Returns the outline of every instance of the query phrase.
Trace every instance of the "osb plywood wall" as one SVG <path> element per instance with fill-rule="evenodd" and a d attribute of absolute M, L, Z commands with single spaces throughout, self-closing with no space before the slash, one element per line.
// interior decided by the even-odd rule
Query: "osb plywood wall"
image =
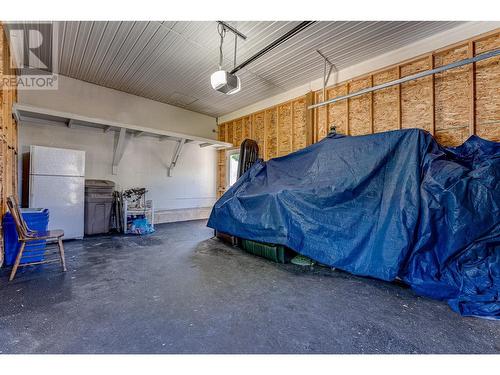
<path fill-rule="evenodd" d="M 259 143 L 261 155 L 264 159 L 281 156 L 323 139 L 332 125 L 336 126 L 337 132 L 350 135 L 361 135 L 406 128 L 421 128 L 430 132 L 442 144 L 448 146 L 458 145 L 474 134 L 489 140 L 500 141 L 500 56 L 451 70 L 318 108 L 312 111 L 306 109 L 307 96 L 219 125 L 219 139 L 238 146 L 248 134 Z M 437 67 L 500 48 L 500 29 L 492 32 L 386 68 L 328 88 L 325 93 L 329 99 Z M 222 195 L 226 186 L 226 163 L 225 151 L 219 151 L 218 196 Z M 313 103 L 323 102 L 323 89 L 312 94 Z M 312 127 L 312 140 L 306 137 Z"/>
<path fill-rule="evenodd" d="M 307 108 L 312 102 L 312 93 L 258 112 L 218 125 L 218 140 L 232 143 L 235 148 L 239 148 L 244 139 L 249 138 L 256 140 L 259 146 L 259 157 L 267 160 L 274 157 L 283 156 L 293 151 L 303 148 L 312 143 L 313 132 L 311 112 Z M 217 197 L 219 197 L 226 191 L 226 151 L 218 151 Z"/>
<path fill-rule="evenodd" d="M 360 135 L 405 128 L 422 128 L 432 133 L 441 144 L 449 146 L 459 145 L 471 135 L 475 134 L 486 139 L 500 141 L 500 56 L 437 74 L 377 91 L 319 108 L 314 111 L 315 126 L 314 141 L 323 139 L 332 125 L 336 126 L 338 132 L 350 135 Z M 496 31 L 434 52 L 340 84 L 327 89 L 327 98 L 332 98 L 437 67 L 500 48 L 500 31 Z M 322 90 L 314 93 L 315 103 L 323 101 Z"/>
<path fill-rule="evenodd" d="M 17 125 L 12 116 L 12 105 L 17 99 L 17 90 L 16 86 L 6 82 L 7 77 L 15 74 L 11 68 L 9 46 L 2 26 L 0 23 L 0 76 L 1 80 L 0 101 L 0 267 L 3 263 L 3 235 L 1 225 L 1 219 L 6 211 L 6 197 L 10 195 L 17 195 Z"/>

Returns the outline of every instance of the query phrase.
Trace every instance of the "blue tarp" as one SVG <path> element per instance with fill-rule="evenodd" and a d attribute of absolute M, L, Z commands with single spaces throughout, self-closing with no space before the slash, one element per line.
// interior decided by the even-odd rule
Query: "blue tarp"
<path fill-rule="evenodd" d="M 408 284 L 419 294 L 448 301 L 452 309 L 462 314 L 500 319 L 500 144 L 472 136 L 462 146 L 451 148 L 441 147 L 428 132 L 417 129 L 410 129 L 363 136 L 330 136 L 319 142 L 289 155 L 264 162 L 259 160 L 216 202 L 207 226 L 232 235 L 261 242 L 284 245 L 321 263 L 359 275 L 369 276 L 389 281 L 399 278 Z"/>

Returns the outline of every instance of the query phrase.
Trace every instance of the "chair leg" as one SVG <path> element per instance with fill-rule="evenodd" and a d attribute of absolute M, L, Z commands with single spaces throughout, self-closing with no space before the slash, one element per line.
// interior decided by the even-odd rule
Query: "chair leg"
<path fill-rule="evenodd" d="M 21 247 L 16 258 L 15 262 L 10 275 L 9 281 L 11 281 L 13 280 L 15 276 L 21 260 L 26 244 L 24 241 L 21 243 Z"/>
<path fill-rule="evenodd" d="M 63 270 L 65 273 L 67 270 L 65 260 L 64 245 L 63 247 L 62 237 L 58 238 L 58 244 L 61 261 Z"/>

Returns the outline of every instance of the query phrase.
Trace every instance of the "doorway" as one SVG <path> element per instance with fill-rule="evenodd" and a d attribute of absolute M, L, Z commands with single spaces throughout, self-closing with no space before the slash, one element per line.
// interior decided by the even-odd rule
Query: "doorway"
<path fill-rule="evenodd" d="M 238 178 L 238 168 L 239 162 L 240 152 L 239 148 L 234 150 L 229 150 L 227 153 L 227 169 L 228 167 L 227 174 L 227 188 L 231 187 L 237 180 Z"/>

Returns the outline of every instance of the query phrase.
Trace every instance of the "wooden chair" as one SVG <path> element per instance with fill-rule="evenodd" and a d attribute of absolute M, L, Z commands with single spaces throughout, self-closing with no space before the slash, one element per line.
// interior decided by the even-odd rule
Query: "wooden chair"
<path fill-rule="evenodd" d="M 16 258 L 15 262 L 10 275 L 9 281 L 13 281 L 19 266 L 26 266 L 40 264 L 51 263 L 58 260 L 49 260 L 26 263 L 20 264 L 25 249 L 26 243 L 34 241 L 47 240 L 57 240 L 58 244 L 60 259 L 63 270 L 65 273 L 67 271 L 65 261 L 64 249 L 62 239 L 64 235 L 63 230 L 36 231 L 29 229 L 23 218 L 17 201 L 15 197 L 11 196 L 7 198 L 7 205 L 15 223 L 18 234 L 18 239 L 21 243 L 21 246 Z"/>

